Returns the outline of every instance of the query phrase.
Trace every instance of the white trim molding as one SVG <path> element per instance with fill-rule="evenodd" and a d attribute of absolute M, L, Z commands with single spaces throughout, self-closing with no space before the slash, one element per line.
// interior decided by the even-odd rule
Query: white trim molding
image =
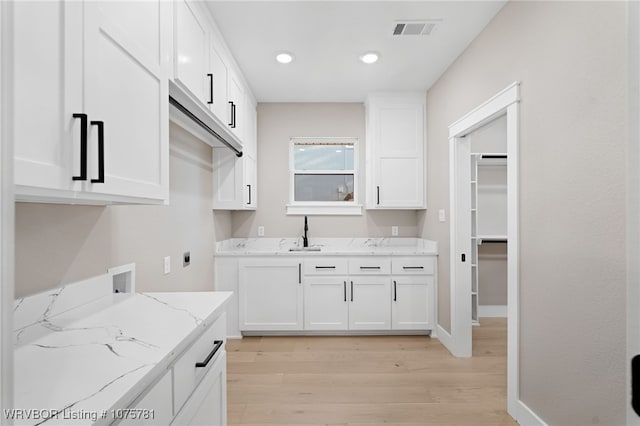
<path fill-rule="evenodd" d="M 507 194 L 508 212 L 507 216 L 508 242 L 507 254 L 508 270 L 507 275 L 508 295 L 507 316 L 508 320 L 507 331 L 507 410 L 510 415 L 519 421 L 520 404 L 519 395 L 519 273 L 518 265 L 519 231 L 518 189 L 519 185 L 519 105 L 520 97 L 519 82 L 514 82 L 488 100 L 460 118 L 449 126 L 450 196 L 450 251 L 451 331 L 451 340 L 442 339 L 444 345 L 456 356 L 471 356 L 472 340 L 472 322 L 469 314 L 470 297 L 469 293 L 470 285 L 465 282 L 458 283 L 456 278 L 457 260 L 462 252 L 458 246 L 457 237 L 456 167 L 460 141 L 470 133 L 500 116 L 507 115 Z"/>
<path fill-rule="evenodd" d="M 519 424 L 525 426 L 548 426 L 533 410 L 524 403 L 522 401 L 518 401 L 517 414 L 516 418 Z"/>
<path fill-rule="evenodd" d="M 478 316 L 481 318 L 507 318 L 508 312 L 508 305 L 478 305 Z"/>

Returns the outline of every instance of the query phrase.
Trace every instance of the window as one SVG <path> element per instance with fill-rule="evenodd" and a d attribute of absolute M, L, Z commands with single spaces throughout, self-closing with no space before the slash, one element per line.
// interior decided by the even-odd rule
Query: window
<path fill-rule="evenodd" d="M 287 214 L 361 214 L 361 207 L 358 203 L 358 178 L 357 167 L 358 161 L 357 138 L 292 138 L 290 144 L 290 203 L 287 207 Z"/>

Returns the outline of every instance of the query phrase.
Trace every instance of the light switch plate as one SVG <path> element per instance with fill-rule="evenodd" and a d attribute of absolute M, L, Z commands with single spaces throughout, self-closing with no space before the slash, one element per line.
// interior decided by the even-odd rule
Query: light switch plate
<path fill-rule="evenodd" d="M 171 265 L 170 256 L 166 256 L 165 258 L 164 256 L 164 266 L 163 270 L 165 275 L 170 273 Z"/>
<path fill-rule="evenodd" d="M 259 237 L 263 237 L 264 235 L 264 226 L 258 226 L 258 235 Z"/>
<path fill-rule="evenodd" d="M 398 236 L 398 226 L 392 226 L 391 229 L 392 236 Z"/>
<path fill-rule="evenodd" d="M 441 222 L 445 222 L 446 220 L 446 214 L 444 209 L 440 209 L 439 212 L 439 221 Z"/>

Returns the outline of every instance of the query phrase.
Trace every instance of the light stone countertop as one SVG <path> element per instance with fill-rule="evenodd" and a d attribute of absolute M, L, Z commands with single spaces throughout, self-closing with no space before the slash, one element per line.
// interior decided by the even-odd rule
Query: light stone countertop
<path fill-rule="evenodd" d="M 302 247 L 302 238 L 235 238 L 222 241 L 216 244 L 216 256 L 303 256 L 370 255 L 393 256 L 438 255 L 438 245 L 436 241 L 416 238 L 407 238 L 396 237 L 392 238 L 309 238 L 309 247 L 320 247 L 320 251 L 290 251 L 290 247 Z"/>
<path fill-rule="evenodd" d="M 97 424 L 108 424 L 110 419 L 100 419 L 100 414 L 114 408 L 126 408 L 149 385 L 159 378 L 167 368 L 223 311 L 232 292 L 125 293 L 105 295 L 80 306 L 52 316 L 56 303 L 61 306 L 67 303 L 62 297 L 70 298 L 71 289 L 65 292 L 63 288 L 37 298 L 48 302 L 38 321 L 15 331 L 15 409 L 50 410 L 61 413 L 49 419 L 15 421 L 16 424 L 92 424 L 94 418 L 72 419 L 67 417 L 98 413 Z M 31 302 L 16 301 L 15 311 L 32 308 L 37 301 Z"/>

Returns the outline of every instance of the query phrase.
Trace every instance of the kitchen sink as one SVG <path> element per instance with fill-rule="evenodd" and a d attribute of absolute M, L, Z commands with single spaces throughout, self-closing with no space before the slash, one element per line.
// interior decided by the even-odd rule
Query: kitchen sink
<path fill-rule="evenodd" d="M 321 251 L 321 247 L 292 247 L 288 249 L 291 252 L 317 252 Z"/>

